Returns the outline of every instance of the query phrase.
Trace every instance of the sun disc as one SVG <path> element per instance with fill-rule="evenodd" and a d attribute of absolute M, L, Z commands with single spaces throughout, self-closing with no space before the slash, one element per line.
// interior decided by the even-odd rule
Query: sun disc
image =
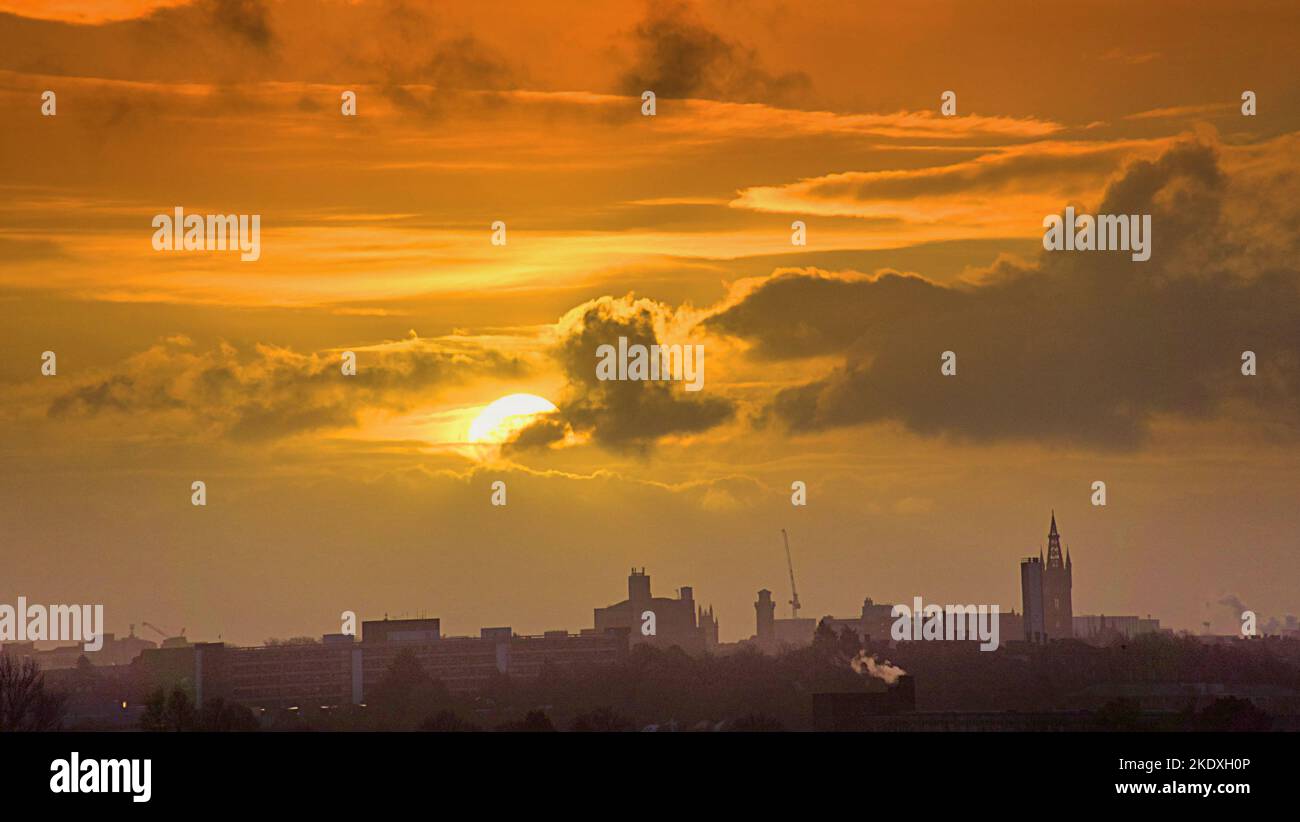
<path fill-rule="evenodd" d="M 525 393 L 518 393 L 502 397 L 485 406 L 471 423 L 466 438 L 470 443 L 498 444 L 506 441 L 541 415 L 558 410 L 553 403 L 537 395 Z"/>

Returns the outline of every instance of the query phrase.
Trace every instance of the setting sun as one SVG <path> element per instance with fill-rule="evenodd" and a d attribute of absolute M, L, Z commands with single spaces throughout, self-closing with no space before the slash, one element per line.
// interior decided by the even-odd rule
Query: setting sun
<path fill-rule="evenodd" d="M 554 404 L 542 397 L 526 393 L 518 393 L 505 396 L 485 406 L 470 425 L 467 435 L 468 442 L 479 444 L 499 444 L 509 439 L 512 435 L 532 422 L 537 416 L 558 410 Z"/>

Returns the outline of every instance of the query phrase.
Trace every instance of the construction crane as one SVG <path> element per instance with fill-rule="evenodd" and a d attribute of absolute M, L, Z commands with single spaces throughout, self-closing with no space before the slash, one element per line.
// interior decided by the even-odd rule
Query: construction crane
<path fill-rule="evenodd" d="M 143 620 L 142 624 L 143 626 L 151 629 L 165 639 L 172 639 L 174 635 L 170 635 L 157 626 Z M 185 631 L 183 627 L 178 637 L 184 637 Z"/>
<path fill-rule="evenodd" d="M 790 549 L 786 530 L 782 528 L 782 532 L 786 553 L 791 585 L 792 598 L 789 602 L 792 610 L 792 618 L 797 619 L 800 606 L 799 598 L 797 592 Z"/>
<path fill-rule="evenodd" d="M 156 626 L 144 620 L 142 623 L 143 626 L 152 630 L 157 633 L 164 638 L 168 638 L 169 634 L 164 631 Z"/>

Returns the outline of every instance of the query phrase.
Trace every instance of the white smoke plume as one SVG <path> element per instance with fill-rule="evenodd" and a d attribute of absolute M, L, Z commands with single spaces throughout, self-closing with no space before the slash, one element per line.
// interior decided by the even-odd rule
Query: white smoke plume
<path fill-rule="evenodd" d="M 859 651 L 857 655 L 849 664 L 856 673 L 881 680 L 890 686 L 894 684 L 907 672 L 887 661 L 879 662 L 874 655 L 870 655 L 863 651 Z"/>
<path fill-rule="evenodd" d="M 1257 613 L 1259 632 L 1266 635 L 1275 635 L 1285 632 L 1300 630 L 1300 620 L 1293 614 L 1265 616 Z M 1243 613 L 1250 609 L 1237 595 L 1230 593 L 1218 599 L 1216 604 L 1227 608 L 1232 614 L 1233 622 L 1232 627 L 1234 631 L 1240 627 L 1240 622 Z M 1206 602 L 1207 609 L 1212 607 L 1210 603 Z"/>

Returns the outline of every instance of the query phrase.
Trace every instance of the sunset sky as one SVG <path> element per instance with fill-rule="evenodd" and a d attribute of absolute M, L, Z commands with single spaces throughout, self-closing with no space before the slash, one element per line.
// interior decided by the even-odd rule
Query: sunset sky
<path fill-rule="evenodd" d="M 1020 604 L 1018 561 L 1043 546 L 1052 509 L 1074 562 L 1074 613 L 1153 615 L 1175 629 L 1237 631 L 1240 600 L 1266 622 L 1300 612 L 1300 13 L 1297 3 L 1007 3 L 897 2 L 505 3 L 0 1 L 0 602 L 103 603 L 110 632 L 147 620 L 197 639 L 242 642 L 339 630 L 339 613 L 441 616 L 445 634 L 509 624 L 519 633 L 591 627 L 592 608 L 624 599 L 628 568 L 645 566 L 659 596 L 688 584 L 716 612 L 724 642 L 752 635 L 757 589 L 790 599 L 780 528 L 789 529 L 804 616 L 856 616 L 863 600 Z M 595 346 L 619 338 L 705 345 L 705 387 L 595 381 Z M 1153 257 L 1042 251 L 1042 219 L 1071 205 L 1083 213 L 1152 214 Z M 261 254 L 153 251 L 151 218 L 180 206 L 190 213 L 261 214 Z M 470 429 L 495 399 L 534 394 L 557 408 L 525 419 L 502 444 L 471 442 Z M 1259 376 L 1241 376 L 1241 351 L 1257 352 Z M 939 375 L 942 351 L 958 353 L 958 376 Z M 490 505 L 492 481 L 507 482 L 508 506 Z M 808 483 L 808 506 L 789 504 L 793 481 Z M 357 352 L 358 375 L 340 374 L 340 352 Z M 340 115 L 342 91 L 357 93 L 357 117 Z M 957 93 L 957 117 L 939 114 L 943 91 Z M 42 91 L 57 92 L 57 116 L 41 116 Z M 641 116 L 642 91 L 657 92 L 657 116 Z M 190 505 L 192 481 L 207 483 L 207 506 Z M 44 350 L 57 352 L 57 376 L 40 375 Z M 1107 482 L 1108 505 L 1089 504 L 1095 480 Z M 792 221 L 807 223 L 807 246 L 791 245 Z M 1256 92 L 1258 115 L 1241 115 L 1242 91 Z M 495 220 L 507 223 L 508 245 L 489 242 Z"/>

